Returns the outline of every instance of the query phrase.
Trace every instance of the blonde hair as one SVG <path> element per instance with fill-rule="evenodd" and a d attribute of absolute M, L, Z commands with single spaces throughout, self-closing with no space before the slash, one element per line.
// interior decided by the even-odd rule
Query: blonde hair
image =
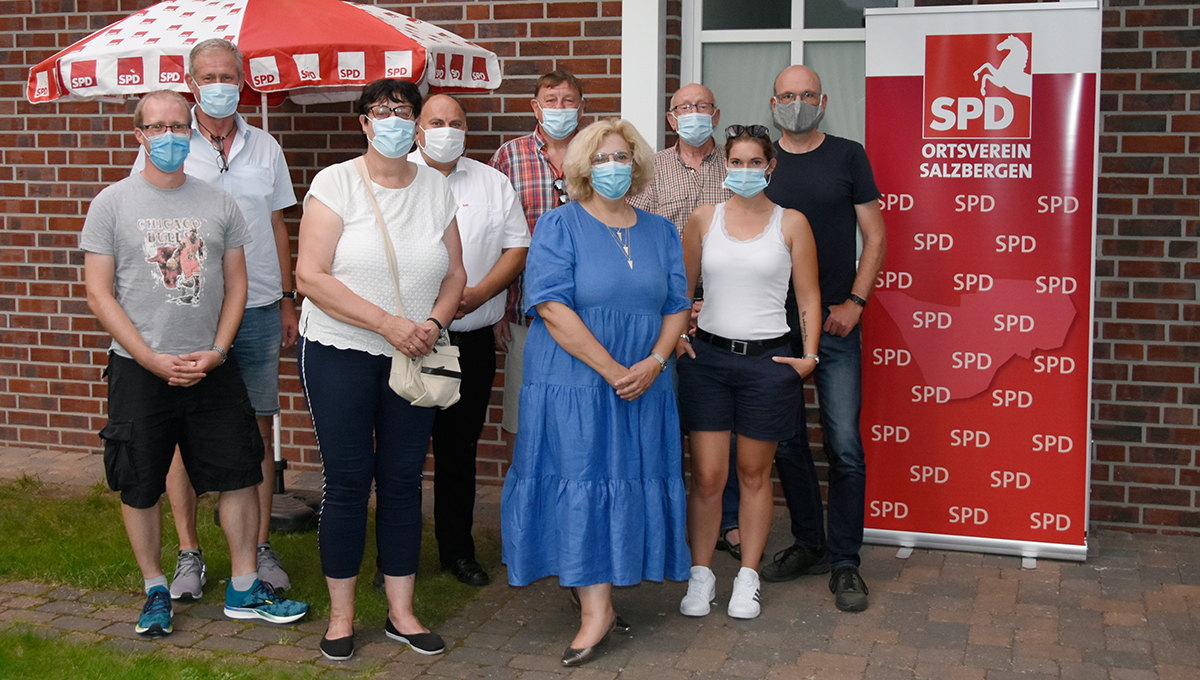
<path fill-rule="evenodd" d="M 165 99 L 173 101 L 181 105 L 186 114 L 187 122 L 190 125 L 192 121 L 191 113 L 191 109 L 187 101 L 180 93 L 169 90 L 154 90 L 143 96 L 136 106 L 133 116 L 134 127 L 139 127 L 143 124 L 144 118 L 144 110 L 147 102 L 153 99 Z"/>
<path fill-rule="evenodd" d="M 593 123 L 579 132 L 569 144 L 563 167 L 568 194 L 576 201 L 591 199 L 594 191 L 591 182 L 591 159 L 607 135 L 615 133 L 621 135 L 632 151 L 633 163 L 631 186 L 626 196 L 635 196 L 654 180 L 654 161 L 650 146 L 631 123 L 619 118 L 608 118 Z"/>

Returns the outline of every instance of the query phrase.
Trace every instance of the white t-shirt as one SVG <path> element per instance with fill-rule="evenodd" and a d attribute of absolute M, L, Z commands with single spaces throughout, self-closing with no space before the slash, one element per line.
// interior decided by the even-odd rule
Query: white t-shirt
<path fill-rule="evenodd" d="M 449 265 L 449 256 L 442 238 L 456 213 L 456 202 L 449 183 L 438 171 L 417 165 L 417 175 L 409 186 L 401 189 L 391 189 L 372 183 L 375 196 L 391 237 L 399 271 L 399 286 L 406 318 L 421 324 L 429 316 Z M 360 297 L 393 314 L 397 311 L 395 289 L 378 225 L 363 183 L 351 160 L 326 168 L 316 175 L 304 200 L 305 206 L 315 197 L 343 220 L 343 229 L 334 253 L 331 274 Z M 342 349 L 352 349 L 379 355 L 392 355 L 393 348 L 384 337 L 374 332 L 336 320 L 318 308 L 311 299 L 304 299 L 299 329 L 306 339 Z"/>
<path fill-rule="evenodd" d="M 447 178 L 458 202 L 457 220 L 463 252 L 462 257 L 467 275 L 467 286 L 475 286 L 487 276 L 501 256 L 504 249 L 515 248 L 528 248 L 531 237 L 521 204 L 507 176 L 485 164 L 465 156 L 460 158 Z M 502 291 L 469 314 L 452 322 L 450 330 L 461 332 L 475 330 L 495 324 L 504 317 L 508 289 Z M 410 162 L 427 165 L 420 151 L 414 151 L 407 157 Z"/>
<path fill-rule="evenodd" d="M 227 162 L 228 170 L 221 173 L 217 151 L 199 125 L 193 108 L 191 147 L 184 165 L 185 173 L 223 189 L 233 196 L 242 212 L 253 240 L 244 247 L 248 279 L 247 308 L 263 307 L 280 300 L 282 292 L 279 260 L 271 218 L 272 213 L 296 204 L 295 194 L 282 149 L 272 136 L 261 129 L 248 125 L 239 114 L 235 114 L 236 129 Z M 146 166 L 145 147 L 140 147 L 131 174 L 138 174 Z"/>

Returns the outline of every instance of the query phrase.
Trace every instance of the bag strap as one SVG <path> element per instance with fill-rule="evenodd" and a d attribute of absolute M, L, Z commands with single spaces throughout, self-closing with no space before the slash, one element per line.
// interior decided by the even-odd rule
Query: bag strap
<path fill-rule="evenodd" d="M 391 273 L 396 295 L 398 316 L 405 317 L 404 309 L 402 304 L 398 282 L 398 267 L 396 262 L 393 244 L 374 194 L 373 185 L 366 165 L 364 156 L 359 156 L 354 161 L 354 165 L 363 182 L 380 231 L 385 252 Z"/>

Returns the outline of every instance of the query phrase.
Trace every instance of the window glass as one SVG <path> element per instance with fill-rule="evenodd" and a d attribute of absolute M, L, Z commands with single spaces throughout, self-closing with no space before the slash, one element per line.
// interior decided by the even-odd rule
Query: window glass
<path fill-rule="evenodd" d="M 773 126 L 770 105 L 775 76 L 790 63 L 790 43 L 708 43 L 703 46 L 702 61 L 703 84 L 713 91 L 716 105 L 722 112 L 715 134 L 718 144 L 724 144 L 724 127 L 732 124 L 752 125 L 757 124 L 767 126 L 772 132 L 772 139 L 778 139 L 780 132 Z"/>
<path fill-rule="evenodd" d="M 861 42 L 810 42 L 804 44 L 804 63 L 821 77 L 822 92 L 827 96 L 826 114 L 820 125 L 822 131 L 863 143 L 865 135 L 865 44 Z"/>
<path fill-rule="evenodd" d="M 864 28 L 865 24 L 863 12 L 864 8 L 897 7 L 897 0 L 805 0 L 804 9 L 804 28 Z"/>
<path fill-rule="evenodd" d="M 763 29 L 784 29 L 791 28 L 791 0 L 704 0 L 702 10 L 702 25 L 704 30 Z"/>

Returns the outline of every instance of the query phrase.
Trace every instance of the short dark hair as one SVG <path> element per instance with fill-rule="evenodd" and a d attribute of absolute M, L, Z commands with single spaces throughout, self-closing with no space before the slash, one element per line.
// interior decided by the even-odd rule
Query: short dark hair
<path fill-rule="evenodd" d="M 727 137 L 725 143 L 725 149 L 727 158 L 735 143 L 744 140 L 758 143 L 762 150 L 767 161 L 771 161 L 776 156 L 776 150 L 769 136 L 762 137 L 751 135 L 748 130 L 743 130 L 741 134 Z"/>
<path fill-rule="evenodd" d="M 534 92 L 535 99 L 543 88 L 553 88 L 558 86 L 565 82 L 570 84 L 579 93 L 580 97 L 584 97 L 584 91 L 582 81 L 570 72 L 562 69 L 558 69 L 542 75 L 537 81 Z"/>
<path fill-rule="evenodd" d="M 418 88 L 410 82 L 396 79 L 378 79 L 364 86 L 363 90 L 358 102 L 358 109 L 361 115 L 367 115 L 370 106 L 380 101 L 388 101 L 412 105 L 414 119 L 419 118 L 422 107 L 422 96 Z"/>

